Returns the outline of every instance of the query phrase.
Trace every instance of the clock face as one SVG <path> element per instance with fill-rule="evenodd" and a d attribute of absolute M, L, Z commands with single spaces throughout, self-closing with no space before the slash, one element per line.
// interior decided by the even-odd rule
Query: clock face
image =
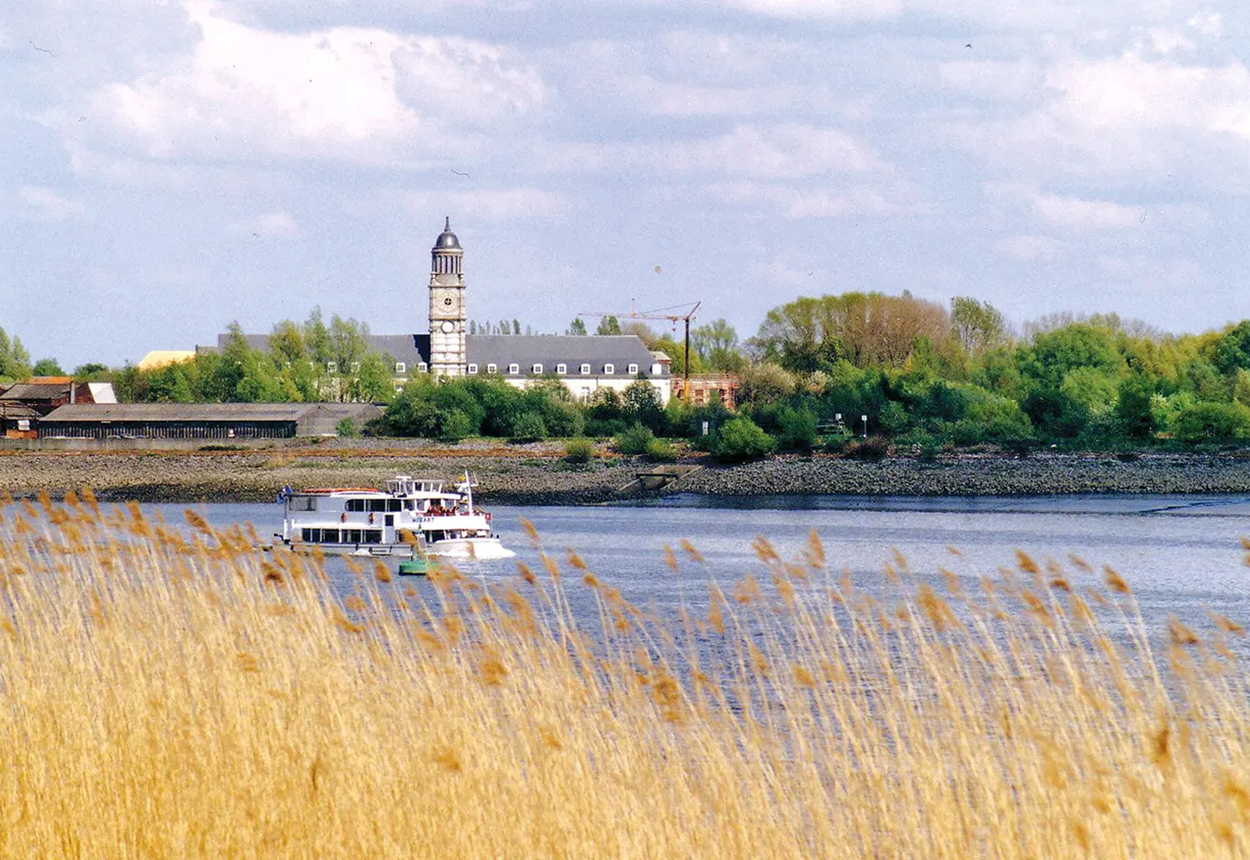
<path fill-rule="evenodd" d="M 453 303 L 453 299 L 449 296 L 443 299 L 443 304 L 449 308 Z"/>
<path fill-rule="evenodd" d="M 450 321 L 445 321 L 441 324 L 441 328 L 444 333 L 451 333 L 454 329 L 454 324 Z M 446 301 L 450 302 L 450 298 Z"/>

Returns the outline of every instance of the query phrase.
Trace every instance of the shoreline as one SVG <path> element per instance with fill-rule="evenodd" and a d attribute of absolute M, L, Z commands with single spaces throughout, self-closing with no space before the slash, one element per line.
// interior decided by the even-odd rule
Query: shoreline
<path fill-rule="evenodd" d="M 55 498 L 89 485 L 101 500 L 156 502 L 269 502 L 282 486 L 379 486 L 395 474 L 432 475 L 453 481 L 467 469 L 478 484 L 477 495 L 487 504 L 530 505 L 579 505 L 652 498 L 678 493 L 730 498 L 774 495 L 935 496 L 1010 496 L 1088 494 L 1199 494 L 1250 493 L 1250 459 L 1243 455 L 1152 453 L 1121 455 L 1042 452 L 1021 459 L 1007 454 L 971 453 L 944 454 L 929 462 L 899 455 L 876 462 L 859 462 L 828 454 L 786 455 L 739 465 L 718 465 L 703 457 L 685 457 L 679 463 L 702 467 L 663 489 L 620 491 L 640 473 L 655 470 L 654 464 L 610 454 L 601 443 L 596 458 L 584 466 L 564 462 L 562 443 L 515 445 L 478 441 L 447 447 L 420 440 L 337 440 L 321 444 L 281 444 L 243 449 L 206 446 L 197 450 L 109 451 L 0 451 L 0 494 L 32 499 L 44 491 Z"/>

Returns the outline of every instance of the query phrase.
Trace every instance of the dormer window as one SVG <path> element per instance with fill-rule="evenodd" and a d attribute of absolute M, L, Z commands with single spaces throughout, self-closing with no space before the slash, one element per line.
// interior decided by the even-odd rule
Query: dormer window
<path fill-rule="evenodd" d="M 603 371 L 605 375 L 612 375 L 615 373 L 615 369 L 614 364 L 610 363 L 605 363 Z"/>
<path fill-rule="evenodd" d="M 474 375 L 478 374 L 479 369 L 477 363 L 470 363 L 467 367 L 467 373 Z"/>
<path fill-rule="evenodd" d="M 558 363 L 556 366 L 556 371 L 557 375 L 567 375 L 567 364 L 563 363 Z"/>
<path fill-rule="evenodd" d="M 423 361 L 418 364 L 418 368 L 419 372 L 423 372 L 423 373 L 428 371 L 428 364 Z"/>
<path fill-rule="evenodd" d="M 512 375 L 516 375 L 520 372 L 518 363 L 510 363 L 508 366 L 508 374 Z"/>
<path fill-rule="evenodd" d="M 406 374 L 406 362 L 396 362 L 394 366 L 394 370 L 396 374 Z"/>
<path fill-rule="evenodd" d="M 591 371 L 591 365 L 588 363 L 584 363 L 580 365 L 580 373 L 583 375 L 590 375 Z"/>
<path fill-rule="evenodd" d="M 494 374 L 498 372 L 498 368 L 497 364 L 493 363 L 488 363 L 487 368 L 487 373 Z"/>
<path fill-rule="evenodd" d="M 628 374 L 632 376 L 637 374 L 639 369 L 638 364 L 634 363 L 630 363 L 628 366 Z"/>
<path fill-rule="evenodd" d="M 651 366 L 651 376 L 660 376 L 662 373 L 662 365 L 657 363 L 652 365 Z"/>
<path fill-rule="evenodd" d="M 543 364 L 539 363 L 532 364 L 531 373 L 534 375 L 540 375 L 544 372 L 543 368 Z"/>

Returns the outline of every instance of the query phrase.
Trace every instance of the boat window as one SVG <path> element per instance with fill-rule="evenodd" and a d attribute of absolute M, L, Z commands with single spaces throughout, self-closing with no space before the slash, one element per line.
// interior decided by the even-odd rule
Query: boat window
<path fill-rule="evenodd" d="M 387 510 L 393 512 L 402 510 L 402 504 L 400 499 L 389 499 L 387 502 Z"/>
<path fill-rule="evenodd" d="M 291 497 L 290 502 L 290 509 L 294 511 L 313 511 L 317 510 L 316 497 L 304 495 L 296 495 Z"/>
<path fill-rule="evenodd" d="M 314 542 L 312 536 L 312 529 L 304 528 L 301 535 L 303 542 Z"/>
<path fill-rule="evenodd" d="M 368 511 L 374 511 L 381 512 L 386 510 L 387 499 L 368 499 Z"/>
<path fill-rule="evenodd" d="M 363 532 L 364 543 L 369 543 L 376 544 L 381 543 L 382 535 L 381 530 L 367 530 Z"/>
<path fill-rule="evenodd" d="M 362 531 L 358 529 L 353 529 L 344 531 L 346 538 L 344 542 L 358 544 L 362 542 Z"/>
<path fill-rule="evenodd" d="M 410 499 L 404 500 L 403 505 L 403 509 L 410 511 L 414 510 L 414 501 Z"/>
<path fill-rule="evenodd" d="M 349 499 L 346 503 L 346 510 L 350 512 L 363 512 L 365 509 L 365 500 L 361 499 Z"/>
<path fill-rule="evenodd" d="M 339 529 L 322 529 L 322 542 L 327 543 L 339 543 Z"/>

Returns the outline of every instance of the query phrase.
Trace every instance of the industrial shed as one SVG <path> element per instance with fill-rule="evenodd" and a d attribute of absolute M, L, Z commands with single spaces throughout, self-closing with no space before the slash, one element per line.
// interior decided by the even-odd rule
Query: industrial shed
<path fill-rule="evenodd" d="M 299 404 L 243 403 L 209 404 L 140 403 L 136 404 L 72 404 L 61 406 L 43 418 L 38 425 L 40 438 L 147 439 L 200 439 L 211 440 L 288 438 L 300 436 L 334 436 L 341 421 L 347 417 L 359 426 L 382 415 L 382 409 L 371 404 L 303 403 Z"/>

